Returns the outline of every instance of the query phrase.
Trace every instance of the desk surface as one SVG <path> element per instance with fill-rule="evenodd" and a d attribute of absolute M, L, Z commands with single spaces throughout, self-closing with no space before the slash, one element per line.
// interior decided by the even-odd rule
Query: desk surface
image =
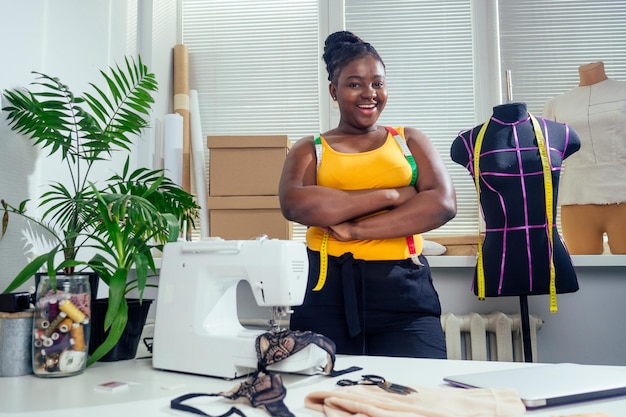
<path fill-rule="evenodd" d="M 183 374 L 152 369 L 151 358 L 109 363 L 97 363 L 80 375 L 65 378 L 45 379 L 33 375 L 0 378 L 0 416 L 38 417 L 79 417 L 122 416 L 193 415 L 169 409 L 170 400 L 180 395 L 196 392 L 207 393 L 229 390 L 241 381 L 228 381 L 210 377 Z M 417 359 L 352 356 L 338 356 L 335 369 L 343 369 L 352 366 L 364 367 L 359 373 L 372 373 L 379 374 L 394 382 L 416 386 L 439 386 L 443 384 L 442 378 L 448 375 L 526 366 L 542 366 L 537 364 Z M 283 375 L 288 391 L 285 403 L 296 416 L 322 416 L 322 414 L 306 409 L 303 402 L 305 396 L 312 391 L 335 389 L 336 378 L 319 375 L 311 376 Z M 601 412 L 616 417 L 626 416 L 626 396 L 530 411 L 526 415 L 533 417 L 563 416 L 582 413 Z M 218 397 L 212 398 L 205 397 L 190 403 L 208 414 L 220 415 L 236 404 L 248 417 L 268 415 L 265 411 Z M 95 391 L 94 386 L 109 381 L 123 381 L 130 385 L 128 391 L 110 392 Z M 626 367 L 609 367 L 623 370 L 626 378 Z"/>

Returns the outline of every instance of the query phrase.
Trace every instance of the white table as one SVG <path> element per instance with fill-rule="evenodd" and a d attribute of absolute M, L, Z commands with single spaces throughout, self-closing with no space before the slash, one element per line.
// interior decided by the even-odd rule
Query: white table
<path fill-rule="evenodd" d="M 136 359 L 111 363 L 97 363 L 80 375 L 65 378 L 45 379 L 33 375 L 0 378 L 0 416 L 35 417 L 65 417 L 144 416 L 175 415 L 192 417 L 190 413 L 171 410 L 169 406 L 170 400 L 180 395 L 194 392 L 211 393 L 231 389 L 242 380 L 230 381 L 208 377 L 152 369 L 151 359 Z M 364 370 L 348 375 L 357 379 L 362 373 L 372 373 L 381 375 L 393 382 L 416 386 L 438 386 L 443 384 L 442 378 L 448 375 L 525 366 L 536 366 L 537 364 L 417 359 L 353 356 L 339 356 L 335 368 L 342 369 L 352 366 L 361 366 Z M 282 375 L 288 391 L 285 403 L 296 416 L 322 416 L 322 414 L 306 409 L 303 404 L 304 396 L 313 391 L 334 389 L 337 379 L 322 375 L 309 376 Z M 530 411 L 528 415 L 534 417 L 558 416 L 581 413 L 602 412 L 615 417 L 626 416 L 626 396 Z M 204 397 L 187 403 L 195 406 L 208 414 L 220 415 L 235 405 L 249 417 L 258 416 L 269 416 L 266 412 L 239 402 L 235 403 L 222 397 L 208 398 Z M 94 390 L 94 386 L 109 381 L 122 381 L 130 384 L 129 389 L 121 392 L 103 392 Z M 623 370 L 626 378 L 626 367 L 610 367 Z"/>

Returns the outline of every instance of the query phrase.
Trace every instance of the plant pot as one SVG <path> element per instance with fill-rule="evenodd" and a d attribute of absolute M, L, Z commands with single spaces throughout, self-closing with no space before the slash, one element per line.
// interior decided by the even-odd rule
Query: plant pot
<path fill-rule="evenodd" d="M 24 375 L 33 373 L 31 347 L 33 343 L 33 324 L 34 310 L 27 310 L 16 312 L 0 312 L 0 377 L 10 377 Z"/>
<path fill-rule="evenodd" d="M 138 299 L 127 299 L 128 309 L 128 321 L 123 333 L 117 344 L 105 355 L 98 361 L 103 362 L 110 362 L 135 358 L 143 329 L 146 321 L 150 306 L 153 300 L 149 299 L 143 299 L 141 305 Z M 91 307 L 92 311 L 91 333 L 89 349 L 91 355 L 105 340 L 108 332 L 104 332 L 104 321 L 108 305 L 108 299 L 97 299 L 92 301 Z"/>

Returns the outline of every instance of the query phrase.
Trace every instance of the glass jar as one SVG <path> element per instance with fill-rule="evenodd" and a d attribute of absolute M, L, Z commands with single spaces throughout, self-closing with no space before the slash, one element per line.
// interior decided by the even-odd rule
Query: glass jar
<path fill-rule="evenodd" d="M 75 275 L 57 275 L 55 279 L 45 276 L 41 276 L 36 295 L 35 310 L 35 316 L 33 322 L 33 373 L 40 377 L 61 377 L 79 374 L 85 370 L 88 357 L 91 311 L 91 295 L 88 275 L 73 274 Z"/>

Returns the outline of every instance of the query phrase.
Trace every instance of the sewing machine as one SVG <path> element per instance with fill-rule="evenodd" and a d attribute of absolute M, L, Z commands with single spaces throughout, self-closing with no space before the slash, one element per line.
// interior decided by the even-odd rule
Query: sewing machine
<path fill-rule="evenodd" d="M 252 240 L 224 240 L 219 238 L 197 241 L 183 241 L 168 243 L 164 247 L 156 307 L 153 347 L 153 368 L 220 377 L 230 379 L 253 373 L 257 368 L 256 339 L 259 334 L 278 328 L 279 318 L 288 314 L 290 307 L 302 304 L 306 288 L 308 269 L 308 260 L 305 245 L 300 242 L 264 238 Z M 237 302 L 237 287 L 241 280 L 248 281 L 257 305 L 270 307 L 271 315 L 266 330 L 244 328 L 238 319 Z M 308 374 L 316 373 L 327 361 L 326 353 L 314 344 L 286 359 L 267 368 L 274 371 Z"/>

